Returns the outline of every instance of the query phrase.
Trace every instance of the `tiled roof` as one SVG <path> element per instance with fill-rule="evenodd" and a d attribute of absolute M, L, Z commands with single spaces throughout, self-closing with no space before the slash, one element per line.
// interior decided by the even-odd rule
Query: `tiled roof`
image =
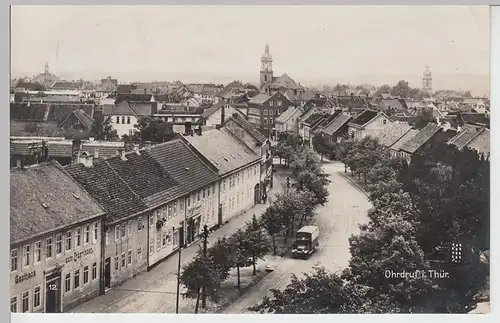
<path fill-rule="evenodd" d="M 252 97 L 248 103 L 253 104 L 262 104 L 264 103 L 272 97 L 268 95 L 263 93 L 258 93 L 258 94 Z"/>
<path fill-rule="evenodd" d="M 311 132 L 315 130 L 322 125 L 327 123 L 328 119 L 332 116 L 328 114 L 323 114 L 320 118 L 310 125 Z"/>
<path fill-rule="evenodd" d="M 474 138 L 467 144 L 467 147 L 473 149 L 477 150 L 480 153 L 489 154 L 490 152 L 490 130 L 486 128 L 485 127 L 482 131 L 478 132 Z"/>
<path fill-rule="evenodd" d="M 385 147 L 389 147 L 392 145 L 409 131 L 412 127 L 407 124 L 399 122 L 394 122 L 386 125 L 383 130 L 379 137 L 379 143 Z"/>
<path fill-rule="evenodd" d="M 94 122 L 94 120 L 90 117 L 82 110 L 77 110 L 73 111 L 73 113 L 78 120 L 80 120 L 80 121 L 86 129 L 91 129 Z"/>
<path fill-rule="evenodd" d="M 188 193 L 183 191 L 181 186 L 148 154 L 140 153 L 140 155 L 134 152 L 125 155 L 126 160 L 123 160 L 118 156 L 106 159 L 107 162 L 126 184 L 133 191 L 143 200 L 148 207 L 155 207 L 162 204 L 166 201 L 174 199 Z"/>
<path fill-rule="evenodd" d="M 482 99 L 474 98 L 469 98 L 465 99 L 460 103 L 470 105 L 474 105 L 478 104 L 481 100 Z"/>
<path fill-rule="evenodd" d="M 369 110 L 367 109 L 358 116 L 351 121 L 351 123 L 362 126 L 363 125 L 364 125 L 373 119 L 378 115 L 378 112 L 377 111 Z"/>
<path fill-rule="evenodd" d="M 93 167 L 88 167 L 82 164 L 75 164 L 66 166 L 65 170 L 105 209 L 109 223 L 147 210 L 147 206 L 142 200 L 123 180 L 113 169 L 106 160 L 94 160 Z"/>
<path fill-rule="evenodd" d="M 401 150 L 409 153 L 413 153 L 417 150 L 432 138 L 437 132 L 441 130 L 441 127 L 433 123 L 429 123 L 422 129 L 410 140 L 404 144 L 401 148 Z"/>
<path fill-rule="evenodd" d="M 105 104 L 101 106 L 102 111 L 102 115 L 105 116 L 110 116 L 113 110 L 115 109 L 116 105 L 114 104 Z"/>
<path fill-rule="evenodd" d="M 140 117 L 145 116 L 151 116 L 152 112 L 152 103 L 138 102 L 129 102 L 129 105 L 132 110 L 136 115 Z"/>
<path fill-rule="evenodd" d="M 10 103 L 10 116 L 11 120 L 23 120 L 40 121 L 44 121 L 46 117 L 47 104 L 31 103 L 33 104 L 21 103 Z"/>
<path fill-rule="evenodd" d="M 183 137 L 218 169 L 221 176 L 256 161 L 260 159 L 260 157 L 238 138 L 225 128 L 222 128 L 203 132 L 201 136 L 196 135 Z"/>
<path fill-rule="evenodd" d="M 129 101 L 122 101 L 121 103 L 116 105 L 114 110 L 112 110 L 111 115 L 115 116 L 118 115 L 118 116 L 123 115 L 136 115 L 135 113 L 130 106 L 131 105 L 127 102 Z"/>
<path fill-rule="evenodd" d="M 220 101 L 210 107 L 205 109 L 204 110 L 201 116 L 206 119 L 207 118 L 217 111 L 223 106 L 227 103 L 223 101 Z"/>
<path fill-rule="evenodd" d="M 382 99 L 381 102 L 383 102 L 387 108 L 393 109 L 396 110 L 403 110 L 404 108 L 400 100 L 396 99 Z"/>
<path fill-rule="evenodd" d="M 124 101 L 143 102 L 150 102 L 151 100 L 152 95 L 150 94 L 139 94 L 123 93 L 117 92 L 119 93 L 117 96 L 115 100 L 115 104 L 119 104 Z"/>
<path fill-rule="evenodd" d="M 55 82 L 51 87 L 51 88 L 56 89 L 68 89 L 77 90 L 82 88 L 82 84 L 79 82 L 69 82 L 61 81 L 59 82 Z"/>
<path fill-rule="evenodd" d="M 54 122 L 36 122 L 26 121 L 10 120 L 10 135 L 18 137 L 64 137 L 64 130 L 60 128 L 58 123 Z"/>
<path fill-rule="evenodd" d="M 448 144 L 454 145 L 455 146 L 459 149 L 461 149 L 467 145 L 483 128 L 478 126 L 465 124 L 457 134 L 448 141 Z"/>
<path fill-rule="evenodd" d="M 231 116 L 227 121 L 232 120 L 253 137 L 260 143 L 264 143 L 267 139 L 265 135 L 260 132 L 257 128 L 245 119 L 243 117 L 236 115 Z"/>
<path fill-rule="evenodd" d="M 215 182 L 219 179 L 217 172 L 208 165 L 180 139 L 176 139 L 168 142 L 152 146 L 148 153 L 179 183 L 184 187 L 185 191 L 192 192 Z"/>
<path fill-rule="evenodd" d="M 277 123 L 285 123 L 293 116 L 297 114 L 301 115 L 300 114 L 302 113 L 302 109 L 303 108 L 291 106 L 293 107 L 290 107 L 281 114 L 275 121 Z"/>
<path fill-rule="evenodd" d="M 24 240 L 68 225 L 79 221 L 83 221 L 103 214 L 104 210 L 66 173 L 58 163 L 50 162 L 22 169 L 12 169 L 10 173 L 10 239 L 11 243 Z M 42 203 L 46 203 L 47 207 L 43 207 Z"/>
<path fill-rule="evenodd" d="M 83 110 L 89 117 L 93 116 L 94 104 L 64 104 L 66 103 L 58 104 L 53 103 L 49 105 L 49 111 L 47 117 L 47 121 L 55 121 L 59 123 L 63 122 L 73 111 L 79 110 Z"/>
<path fill-rule="evenodd" d="M 274 79 L 272 85 L 272 87 L 282 87 L 286 89 L 293 89 L 298 88 L 298 85 L 297 84 L 288 74 L 284 73 L 279 77 Z"/>
<path fill-rule="evenodd" d="M 352 118 L 351 116 L 347 114 L 342 112 L 342 113 L 338 115 L 335 119 L 325 126 L 323 132 L 329 135 L 332 135 L 337 131 L 344 125 L 349 122 Z"/>
<path fill-rule="evenodd" d="M 399 139 L 391 146 L 389 147 L 393 150 L 399 151 L 403 145 L 414 137 L 418 132 L 419 134 L 419 130 L 413 129 L 411 129 Z"/>
<path fill-rule="evenodd" d="M 310 126 L 316 122 L 317 121 L 321 119 L 324 115 L 323 113 L 314 113 L 306 119 L 303 123 L 308 125 Z"/>
<path fill-rule="evenodd" d="M 82 151 L 86 151 L 93 154 L 97 150 L 100 158 L 105 158 L 115 156 L 117 153 L 117 149 L 124 148 L 124 143 L 120 142 L 84 141 L 82 144 Z M 73 144 L 71 140 L 50 140 L 45 142 L 48 146 L 48 151 L 49 157 L 72 157 L 72 146 Z M 26 156 L 31 154 L 29 147 L 34 143 L 41 144 L 41 140 L 28 140 L 20 139 L 10 141 L 10 155 L 22 155 Z"/>
<path fill-rule="evenodd" d="M 336 119 L 342 112 L 342 110 L 335 110 L 333 114 L 329 115 L 326 115 L 324 118 L 323 117 L 321 122 L 315 124 L 311 129 L 311 130 L 315 130 L 317 128 L 323 128 L 330 123 Z"/>

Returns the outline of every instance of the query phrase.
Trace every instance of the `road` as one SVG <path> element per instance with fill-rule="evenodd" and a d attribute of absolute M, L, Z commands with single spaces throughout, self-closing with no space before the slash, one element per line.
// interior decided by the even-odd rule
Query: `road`
<path fill-rule="evenodd" d="M 358 224 L 367 222 L 367 212 L 371 206 L 365 194 L 360 191 L 339 173 L 344 171 L 344 167 L 341 163 L 330 162 L 323 165 L 324 171 L 329 174 L 331 182 L 329 186 L 330 195 L 326 204 L 317 210 L 316 224 L 320 229 L 320 241 L 319 247 L 313 255 L 307 260 L 284 258 L 275 261 L 274 266 L 275 270 L 247 292 L 235 302 L 225 309 L 223 313 L 230 314 L 250 313 L 248 308 L 260 302 L 270 289 L 284 289 L 289 282 L 292 274 L 300 275 L 305 272 L 311 272 L 315 266 L 322 266 L 331 271 L 337 271 L 347 267 L 350 256 L 348 248 L 348 240 L 351 235 L 359 232 Z"/>

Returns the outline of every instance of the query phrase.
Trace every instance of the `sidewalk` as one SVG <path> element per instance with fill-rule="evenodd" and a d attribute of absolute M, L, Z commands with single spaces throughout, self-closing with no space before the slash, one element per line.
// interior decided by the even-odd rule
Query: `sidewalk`
<path fill-rule="evenodd" d="M 68 312 L 77 313 L 136 312 L 144 312 L 175 313 L 175 306 L 178 256 L 175 254 L 153 268 L 148 272 L 143 272 L 119 286 L 109 291 L 104 295 L 99 296 L 72 309 Z M 220 228 L 209 235 L 209 243 L 215 241 L 219 238 L 233 234 L 251 220 L 254 214 L 259 218 L 264 212 L 269 205 L 269 201 L 265 204 L 259 204 L 240 215 L 232 219 Z M 182 250 L 181 266 L 188 264 L 194 257 L 199 249 L 202 241 L 198 241 Z M 275 175 L 273 189 L 268 192 L 268 196 L 274 201 L 276 194 L 282 193 L 283 189 L 281 183 Z M 126 305 L 128 308 L 121 308 Z"/>

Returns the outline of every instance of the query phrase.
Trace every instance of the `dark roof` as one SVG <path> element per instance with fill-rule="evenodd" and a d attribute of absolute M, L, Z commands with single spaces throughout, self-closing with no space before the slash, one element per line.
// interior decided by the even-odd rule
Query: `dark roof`
<path fill-rule="evenodd" d="M 46 117 L 47 104 L 43 104 L 35 103 L 31 104 L 25 103 L 10 103 L 10 116 L 11 120 L 21 120 L 40 121 L 44 121 Z"/>
<path fill-rule="evenodd" d="M 478 126 L 471 125 L 466 124 L 462 128 L 457 134 L 448 141 L 448 143 L 453 145 L 460 149 L 464 148 L 483 128 Z"/>
<path fill-rule="evenodd" d="M 206 163 L 185 143 L 180 139 L 177 139 L 150 147 L 149 154 L 179 183 L 183 186 L 186 192 L 192 192 L 217 181 L 219 177 L 216 170 Z"/>
<path fill-rule="evenodd" d="M 314 113 L 306 119 L 306 120 L 302 123 L 307 124 L 310 126 L 322 118 L 325 115 L 322 113 Z"/>
<path fill-rule="evenodd" d="M 437 132 L 441 130 L 441 127 L 433 123 L 429 123 L 422 129 L 411 139 L 402 146 L 401 150 L 409 153 L 413 153 L 421 147 L 433 137 Z"/>
<path fill-rule="evenodd" d="M 107 214 L 109 223 L 147 210 L 147 206 L 143 201 L 124 181 L 113 169 L 106 160 L 95 160 L 92 167 L 88 167 L 82 164 L 75 164 L 66 166 L 65 169 L 79 184 L 83 186 L 86 191 L 104 208 Z"/>
<path fill-rule="evenodd" d="M 342 110 L 335 110 L 334 113 L 328 116 L 328 115 L 324 118 L 322 119 L 320 123 L 316 123 L 312 128 L 311 130 L 313 130 L 320 127 L 324 127 L 330 123 L 338 117 L 342 112 Z"/>
<path fill-rule="evenodd" d="M 201 136 L 197 135 L 183 137 L 218 169 L 220 175 L 226 174 L 256 161 L 260 159 L 260 156 L 258 155 L 229 130 L 225 128 L 204 131 Z"/>
<path fill-rule="evenodd" d="M 153 111 L 153 103 L 151 102 L 129 102 L 129 105 L 132 110 L 136 115 L 140 117 L 145 116 L 151 116 L 151 115 Z"/>
<path fill-rule="evenodd" d="M 90 130 L 92 128 L 94 121 L 91 117 L 86 114 L 83 110 L 76 110 L 71 113 L 82 123 L 82 124 L 85 128 Z"/>
<path fill-rule="evenodd" d="M 117 153 L 117 149 L 120 149 L 124 147 L 124 142 L 119 142 L 91 141 L 83 141 L 82 146 L 82 152 L 85 151 L 92 153 L 98 150 L 99 157 L 104 158 L 115 156 Z M 45 142 L 48 146 L 48 151 L 49 157 L 72 157 L 72 140 L 55 140 L 51 141 L 49 140 Z M 10 145 L 10 155 L 30 155 L 30 151 L 29 147 L 34 143 L 41 144 L 41 140 L 32 140 L 21 139 L 17 140 L 11 140 Z"/>
<path fill-rule="evenodd" d="M 253 137 L 260 143 L 262 144 L 263 143 L 267 140 L 266 136 L 261 133 L 257 128 L 245 119 L 237 114 L 233 114 L 233 116 L 229 118 L 226 122 L 230 120 L 232 120 L 244 130 L 250 134 Z"/>
<path fill-rule="evenodd" d="M 142 198 L 145 203 L 149 207 L 155 207 L 162 204 L 166 201 L 180 197 L 189 192 L 184 192 L 179 184 L 148 154 L 140 153 L 140 155 L 134 152 L 125 155 L 126 160 L 122 160 L 119 156 L 113 157 L 106 160 L 116 173 L 119 175 L 129 188 Z"/>
<path fill-rule="evenodd" d="M 323 132 L 329 135 L 332 135 L 337 131 L 344 125 L 349 122 L 352 118 L 351 116 L 347 114 L 342 112 L 333 120 L 325 126 Z"/>
<path fill-rule="evenodd" d="M 151 102 L 151 100 L 152 94 L 139 94 L 123 93 L 117 92 L 119 93 L 116 98 L 115 100 L 115 104 L 117 105 L 124 101 L 143 102 Z"/>
<path fill-rule="evenodd" d="M 217 111 L 223 106 L 227 103 L 226 102 L 222 100 L 221 100 L 212 106 L 208 108 L 205 108 L 201 116 L 206 119 L 207 118 Z"/>
<path fill-rule="evenodd" d="M 94 104 L 70 104 L 62 103 L 60 104 L 50 104 L 49 111 L 47 117 L 47 121 L 55 121 L 59 123 L 63 122 L 72 112 L 77 110 L 81 110 L 91 118 L 93 115 Z"/>
<path fill-rule="evenodd" d="M 117 87 L 117 93 L 121 94 L 124 93 L 130 93 L 132 89 L 135 89 L 136 87 L 135 85 L 127 84 L 119 84 Z"/>
<path fill-rule="evenodd" d="M 356 124 L 361 126 L 364 125 L 370 121 L 378 115 L 378 113 L 377 111 L 369 110 L 367 109 L 351 121 L 351 123 Z"/>
<path fill-rule="evenodd" d="M 58 126 L 60 125 L 56 122 L 44 122 L 26 121 L 10 120 L 10 136 L 19 137 L 64 137 L 65 133 L 63 129 Z"/>
<path fill-rule="evenodd" d="M 324 114 L 310 126 L 311 130 L 312 132 L 320 126 L 326 123 L 330 116 L 329 114 Z"/>
<path fill-rule="evenodd" d="M 61 81 L 59 82 L 55 82 L 51 87 L 51 88 L 56 89 L 61 89 L 76 90 L 81 89 L 83 84 L 79 82 L 69 82 Z"/>
<path fill-rule="evenodd" d="M 104 210 L 69 176 L 57 162 L 50 162 L 21 169 L 12 169 L 10 173 L 10 239 L 11 243 L 28 239 L 35 236 L 58 229 L 71 224 L 93 218 L 104 214 Z M 44 202 L 47 207 L 42 206 Z"/>
<path fill-rule="evenodd" d="M 414 129 L 410 129 L 410 130 L 389 147 L 393 150 L 398 151 L 399 151 L 404 144 L 410 140 L 415 136 L 418 134 L 419 130 Z"/>
<path fill-rule="evenodd" d="M 412 127 L 408 124 L 400 122 L 392 122 L 394 123 L 389 123 L 385 125 L 382 132 L 379 137 L 379 141 L 380 145 L 387 147 L 391 146 L 408 132 Z"/>

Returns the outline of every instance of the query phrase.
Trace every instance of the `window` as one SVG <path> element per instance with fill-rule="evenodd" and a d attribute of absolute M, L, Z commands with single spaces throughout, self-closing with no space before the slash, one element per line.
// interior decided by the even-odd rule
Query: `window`
<path fill-rule="evenodd" d="M 25 245 L 23 248 L 23 266 L 29 266 L 30 264 L 30 245 Z"/>
<path fill-rule="evenodd" d="M 198 191 L 197 196 L 197 201 L 199 202 L 201 198 L 201 193 L 202 192 Z"/>
<path fill-rule="evenodd" d="M 227 181 L 223 180 L 222 191 L 225 192 L 226 186 L 226 182 Z"/>
<path fill-rule="evenodd" d="M 25 313 L 29 311 L 29 291 L 25 291 L 27 292 L 23 292 L 22 297 L 22 312 Z"/>
<path fill-rule="evenodd" d="M 156 235 L 156 250 L 159 251 L 161 250 L 161 235 L 162 234 L 158 233 Z"/>
<path fill-rule="evenodd" d="M 204 187 L 203 192 L 203 199 L 207 198 L 206 197 L 206 190 Z"/>
<path fill-rule="evenodd" d="M 216 195 L 215 194 L 215 185 L 213 185 L 212 188 L 212 194 Z"/>
<path fill-rule="evenodd" d="M 40 291 L 40 287 L 38 286 L 39 287 L 35 287 L 33 297 L 33 306 L 35 309 L 39 307 L 41 304 Z"/>
<path fill-rule="evenodd" d="M 121 231 L 121 236 L 123 239 L 126 235 L 126 228 L 125 223 L 122 223 L 121 227 L 120 225 Z"/>
<path fill-rule="evenodd" d="M 89 267 L 87 266 L 85 266 L 83 272 L 83 283 L 84 285 L 88 283 L 89 281 Z"/>
<path fill-rule="evenodd" d="M 131 119 L 128 115 L 127 120 L 127 124 L 130 124 L 131 123 Z"/>
<path fill-rule="evenodd" d="M 115 228 L 115 241 L 119 240 L 120 238 L 120 225 L 116 225 Z"/>
<path fill-rule="evenodd" d="M 92 267 L 92 280 L 96 279 L 97 277 L 97 262 L 93 262 Z"/>
<path fill-rule="evenodd" d="M 122 253 L 121 258 L 121 264 L 122 268 L 126 266 L 126 254 L 124 253 Z"/>
<path fill-rule="evenodd" d="M 152 255 L 154 252 L 154 240 L 151 239 L 149 242 L 149 255 Z"/>
<path fill-rule="evenodd" d="M 137 248 L 137 262 L 140 262 L 142 259 L 142 246 L 139 245 Z"/>
<path fill-rule="evenodd" d="M 71 275 L 69 272 L 67 275 L 66 273 L 65 280 L 65 293 L 66 293 L 70 292 L 71 288 Z"/>
<path fill-rule="evenodd" d="M 105 241 L 106 245 L 109 245 L 110 241 L 110 230 L 108 229 L 105 234 Z"/>
<path fill-rule="evenodd" d="M 277 105 L 280 106 L 282 106 L 282 102 L 280 99 L 278 102 L 277 100 Z"/>
<path fill-rule="evenodd" d="M 119 269 L 119 257 L 117 256 L 116 255 L 114 259 L 115 263 L 115 271 L 118 271 Z"/>
<path fill-rule="evenodd" d="M 18 268 L 18 253 L 17 249 L 13 249 L 12 251 L 11 249 L 11 272 L 13 272 L 17 270 Z"/>
<path fill-rule="evenodd" d="M 80 284 L 80 271 L 78 268 L 76 271 L 75 269 L 74 276 L 74 289 L 75 289 L 79 288 Z"/>
<path fill-rule="evenodd" d="M 143 218 L 142 216 L 138 218 L 137 222 L 138 232 L 140 232 L 143 228 Z"/>
<path fill-rule="evenodd" d="M 179 200 L 179 209 L 181 213 L 184 209 L 184 202 L 181 198 L 181 200 Z"/>
<path fill-rule="evenodd" d="M 172 231 L 170 228 L 168 231 L 167 238 L 166 236 L 167 240 L 167 244 L 171 244 L 172 242 Z"/>
<path fill-rule="evenodd" d="M 149 217 L 150 227 L 153 227 L 154 225 L 154 215 L 150 215 Z"/>
<path fill-rule="evenodd" d="M 174 230 L 173 235 L 173 245 L 176 246 L 179 244 L 179 230 Z"/>
<path fill-rule="evenodd" d="M 124 124 L 125 124 L 125 117 L 123 116 L 121 120 L 121 123 Z"/>
<path fill-rule="evenodd" d="M 167 214 L 169 220 L 172 217 L 173 213 L 173 209 L 172 204 L 174 203 L 170 203 L 169 205 L 168 203 L 167 210 L 168 208 Z"/>
<path fill-rule="evenodd" d="M 267 119 L 264 119 L 264 124 L 267 124 Z"/>
<path fill-rule="evenodd" d="M 71 241 L 72 235 L 71 231 L 67 231 L 65 235 L 66 235 L 65 240 L 65 251 L 71 250 L 72 245 Z"/>
<path fill-rule="evenodd" d="M 52 237 L 50 237 L 46 239 L 46 259 L 48 259 L 52 257 Z"/>
<path fill-rule="evenodd" d="M 35 243 L 34 258 L 34 263 L 37 263 L 41 261 L 41 241 L 39 241 Z"/>
<path fill-rule="evenodd" d="M 178 201 L 177 200 L 172 203 L 172 208 L 173 216 L 175 217 L 177 213 L 177 205 Z"/>
<path fill-rule="evenodd" d="M 16 311 L 17 313 L 17 296 L 13 297 L 12 296 L 10 303 L 10 308 L 11 312 L 15 313 Z"/>
<path fill-rule="evenodd" d="M 210 186 L 207 190 L 207 196 L 209 197 L 211 193 L 211 189 Z"/>
<path fill-rule="evenodd" d="M 384 126 L 387 122 L 387 120 L 385 118 L 383 121 Z"/>
<path fill-rule="evenodd" d="M 167 234 L 166 232 L 162 232 L 162 248 L 165 248 L 167 243 Z"/>
<path fill-rule="evenodd" d="M 273 106 L 274 105 L 274 101 L 269 101 L 269 106 Z"/>
<path fill-rule="evenodd" d="M 268 113 L 267 109 L 264 109 L 263 112 L 264 115 L 267 115 L 267 111 Z M 270 103 L 270 105 L 271 105 L 271 104 Z"/>
<path fill-rule="evenodd" d="M 56 255 L 58 255 L 62 253 L 62 234 L 57 234 L 56 237 Z"/>
<path fill-rule="evenodd" d="M 98 241 L 99 225 L 99 223 L 97 222 L 94 223 L 93 237 L 93 241 L 96 242 Z"/>
<path fill-rule="evenodd" d="M 84 244 L 88 244 L 90 240 L 90 224 L 87 224 L 84 229 Z"/>
<path fill-rule="evenodd" d="M 118 115 L 116 118 L 116 124 L 120 124 L 120 118 Z"/>
<path fill-rule="evenodd" d="M 189 196 L 187 199 L 187 205 L 189 208 L 191 200 L 191 199 Z"/>
<path fill-rule="evenodd" d="M 80 246 L 81 244 L 81 227 L 80 227 L 75 230 L 75 248 Z"/>
<path fill-rule="evenodd" d="M 132 227 L 133 223 L 132 225 L 132 220 L 129 220 L 128 223 L 128 235 L 131 236 L 132 234 Z"/>
<path fill-rule="evenodd" d="M 131 265 L 132 263 L 132 250 L 128 250 L 127 255 L 127 265 Z"/>

